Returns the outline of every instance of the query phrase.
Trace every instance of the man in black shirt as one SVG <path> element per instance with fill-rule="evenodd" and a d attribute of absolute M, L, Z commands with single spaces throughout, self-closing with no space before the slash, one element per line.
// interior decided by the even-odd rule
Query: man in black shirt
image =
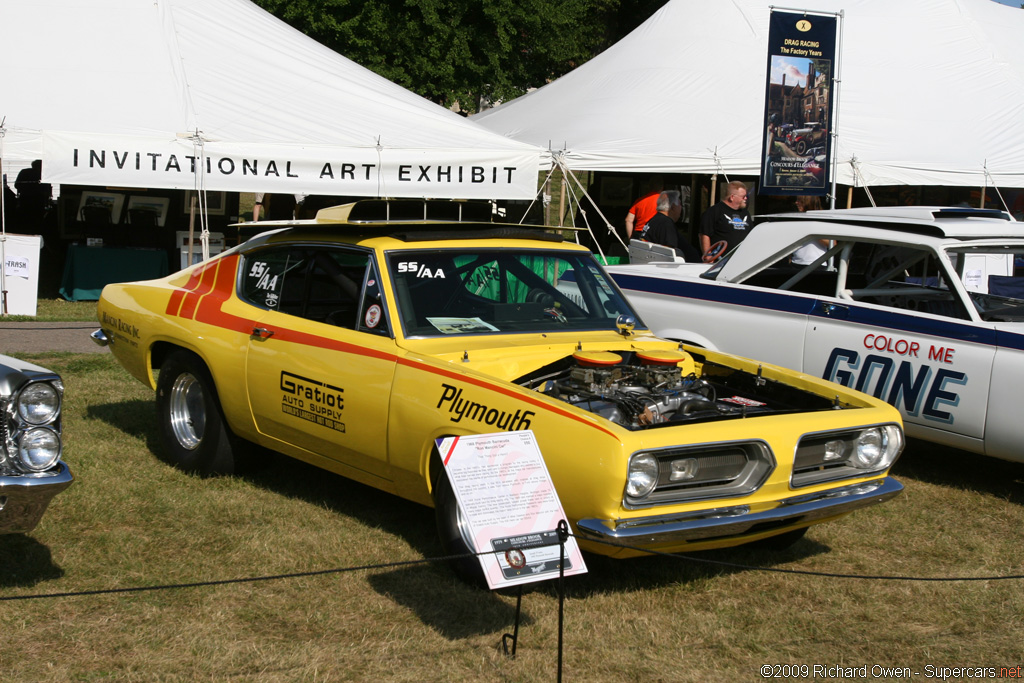
<path fill-rule="evenodd" d="M 692 246 L 685 244 L 681 246 L 676 225 L 682 211 L 679 191 L 665 191 L 660 193 L 657 203 L 657 212 L 638 232 L 637 237 L 642 240 L 675 248 L 677 254 L 689 261 L 697 259 Z"/>
<path fill-rule="evenodd" d="M 709 262 L 714 259 L 707 256 L 710 249 L 720 241 L 726 242 L 727 246 L 718 252 L 722 253 L 734 247 L 744 239 L 750 228 L 751 218 L 746 208 L 747 202 L 747 190 L 745 184 L 739 180 L 728 183 L 726 194 L 723 200 L 709 208 L 702 216 L 700 226 L 700 245 L 704 260 Z"/>

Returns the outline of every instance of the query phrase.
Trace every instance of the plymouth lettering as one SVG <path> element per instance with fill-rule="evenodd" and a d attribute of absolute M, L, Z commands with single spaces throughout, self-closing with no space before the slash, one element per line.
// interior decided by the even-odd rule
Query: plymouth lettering
<path fill-rule="evenodd" d="M 451 421 L 456 423 L 461 422 L 463 418 L 483 423 L 501 430 L 516 431 L 529 429 L 531 422 L 530 418 L 536 415 L 534 411 L 517 409 L 514 413 L 496 409 L 463 397 L 463 389 L 450 385 L 442 383 L 443 392 L 436 406 L 438 408 L 446 407 Z"/>

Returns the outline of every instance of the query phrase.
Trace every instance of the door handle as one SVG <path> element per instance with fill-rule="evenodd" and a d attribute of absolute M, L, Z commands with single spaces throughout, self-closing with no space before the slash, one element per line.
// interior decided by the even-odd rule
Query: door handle
<path fill-rule="evenodd" d="M 819 302 L 819 310 L 824 316 L 837 319 L 844 319 L 848 318 L 849 312 L 849 308 L 844 305 L 827 302 Z"/>
<path fill-rule="evenodd" d="M 274 332 L 268 329 L 259 327 L 254 327 L 251 336 L 257 337 L 260 339 L 267 339 L 273 336 Z"/>

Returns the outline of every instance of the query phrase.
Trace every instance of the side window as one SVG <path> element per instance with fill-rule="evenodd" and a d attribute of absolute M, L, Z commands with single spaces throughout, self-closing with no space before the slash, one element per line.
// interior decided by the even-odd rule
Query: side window
<path fill-rule="evenodd" d="M 302 317 L 350 329 L 355 329 L 360 301 L 360 294 L 365 276 L 368 259 L 367 254 L 338 249 L 324 249 L 313 252 L 306 307 Z"/>
<path fill-rule="evenodd" d="M 240 294 L 243 299 L 259 307 L 296 314 L 301 310 L 306 270 L 309 263 L 305 252 L 292 249 L 267 249 L 246 256 L 242 281 L 240 285 Z"/>
<path fill-rule="evenodd" d="M 849 260 L 846 291 L 853 300 L 868 302 L 888 307 L 964 319 L 970 317 L 958 295 L 949 286 L 949 277 L 938 258 L 930 250 L 898 245 L 857 242 L 853 247 Z"/>
<path fill-rule="evenodd" d="M 246 257 L 245 272 L 240 290 L 242 298 L 260 307 L 339 327 L 389 336 L 390 332 L 376 272 L 371 266 L 370 253 L 340 248 L 293 248 L 262 250 Z"/>
<path fill-rule="evenodd" d="M 745 280 L 743 284 L 826 297 L 836 296 L 838 276 L 836 269 L 830 265 L 831 257 L 838 252 L 832 243 L 825 244 L 818 240 L 810 240 L 809 242 L 796 248 L 792 253 L 786 254 L 775 263 Z M 797 256 L 809 244 L 820 245 L 814 248 L 814 253 L 802 264 Z M 819 260 L 824 253 L 825 261 Z"/>

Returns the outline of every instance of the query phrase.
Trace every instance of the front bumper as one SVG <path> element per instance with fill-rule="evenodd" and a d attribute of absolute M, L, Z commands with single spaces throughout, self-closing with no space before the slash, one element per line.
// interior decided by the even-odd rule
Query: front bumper
<path fill-rule="evenodd" d="M 663 515 L 625 520 L 581 519 L 576 525 L 581 540 L 594 539 L 610 544 L 652 549 L 697 542 L 723 540 L 776 530 L 783 531 L 848 513 L 854 510 L 895 498 L 903 489 L 903 485 L 889 476 L 881 479 L 794 497 L 781 500 L 775 508 L 759 512 L 750 512 L 748 506 L 742 505 L 670 515 Z"/>
<path fill-rule="evenodd" d="M 35 528 L 53 497 L 71 484 L 73 478 L 69 468 L 61 461 L 57 470 L 37 475 L 0 476 L 0 534 L 19 533 L 26 533 Z"/>

